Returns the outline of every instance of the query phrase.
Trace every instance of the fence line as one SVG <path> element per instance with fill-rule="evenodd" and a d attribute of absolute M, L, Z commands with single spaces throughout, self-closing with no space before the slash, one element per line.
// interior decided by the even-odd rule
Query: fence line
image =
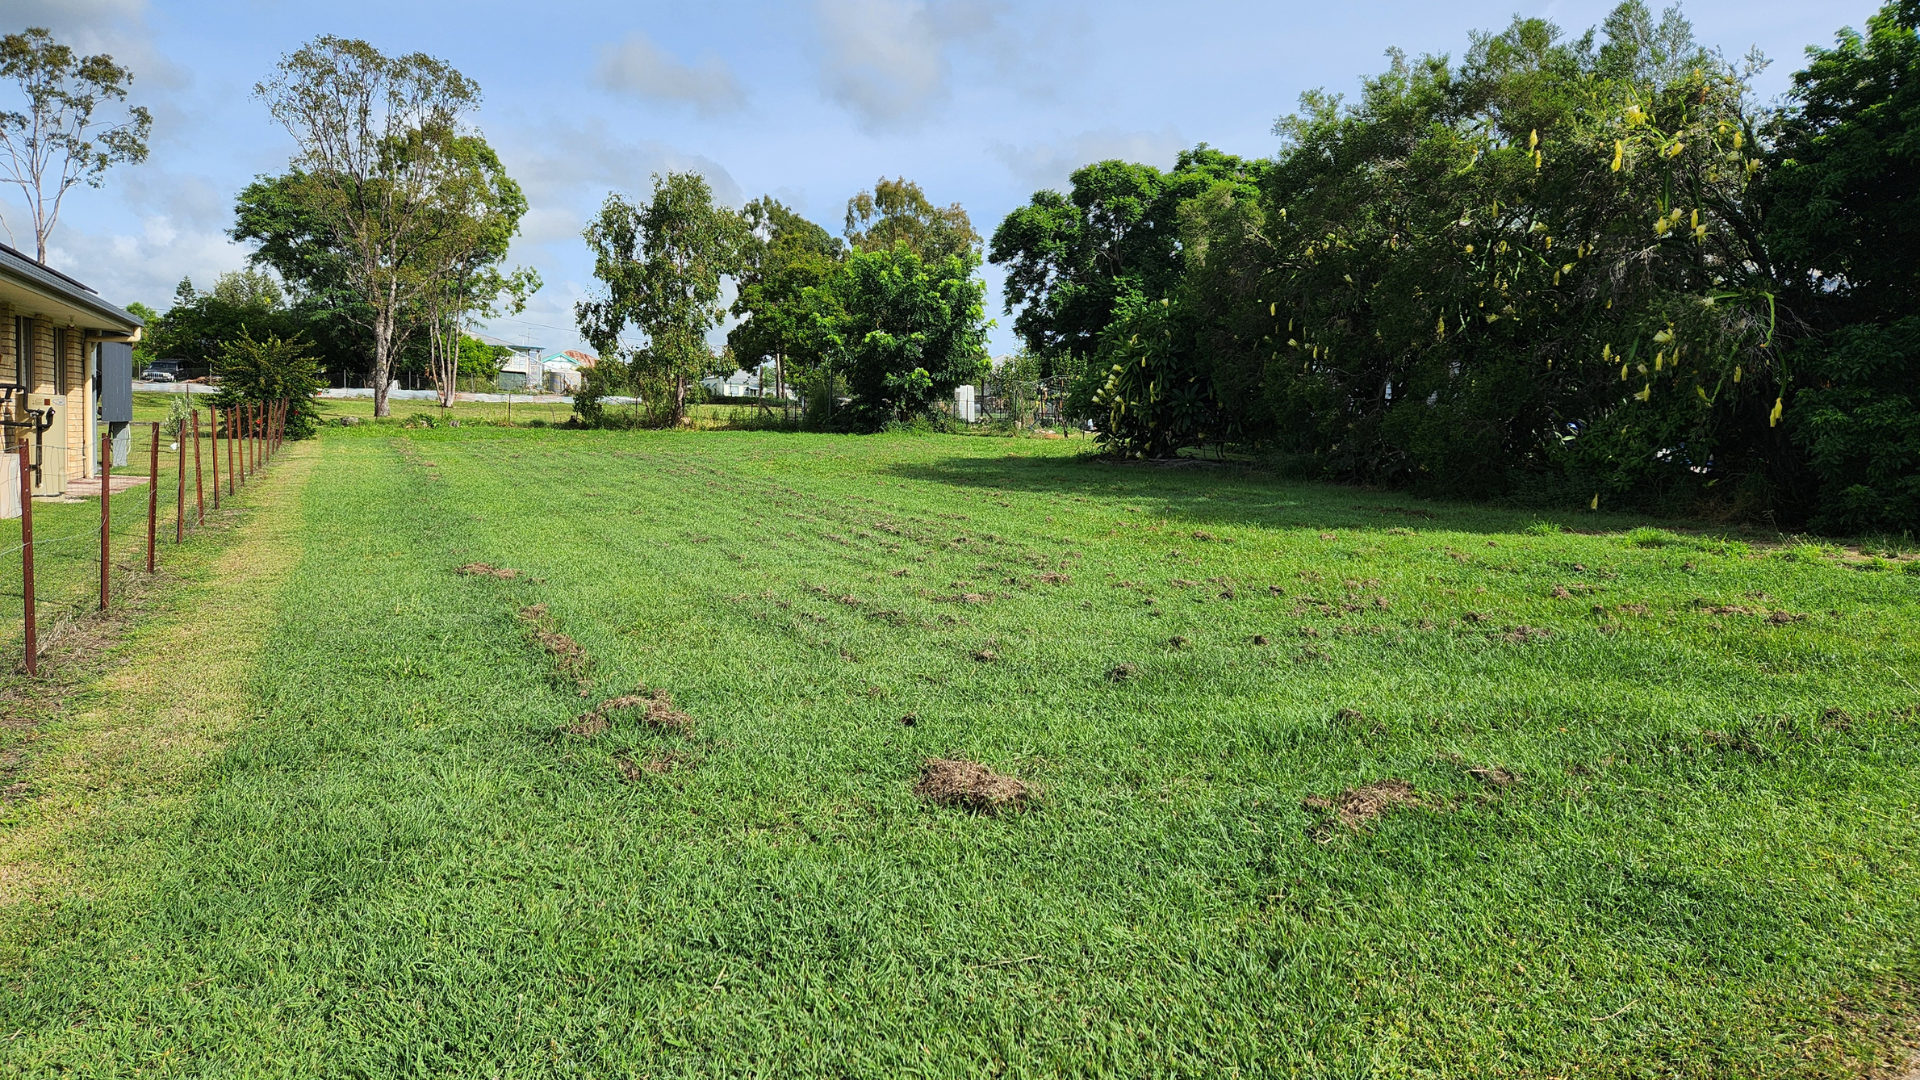
<path fill-rule="evenodd" d="M 241 463 L 241 476 L 259 473 L 283 445 L 291 401 L 245 402 L 236 407 L 209 410 L 215 509 L 219 509 L 219 442 L 224 427 L 229 464 L 229 495 L 235 491 L 235 464 Z M 24 666 L 30 677 L 39 675 L 41 598 L 38 593 L 36 548 L 61 556 L 58 546 L 93 534 L 75 533 L 52 538 L 34 537 L 32 442 L 23 438 L 15 448 L 20 460 L 21 543 L 0 551 L 0 558 L 21 553 L 22 606 Z M 175 459 L 175 545 L 183 544 L 190 527 L 185 499 L 189 431 L 191 435 L 196 497 L 195 527 L 206 523 L 199 412 L 192 408 L 178 423 L 171 449 Z M 109 611 L 112 598 L 115 523 L 113 513 L 113 440 L 108 433 L 100 435 L 100 522 L 98 531 L 99 611 Z M 146 571 L 149 576 L 157 572 L 161 423 L 149 422 L 146 524 Z M 76 612 L 68 601 L 57 603 L 68 617 Z M 134 535 L 135 518 L 118 535 Z"/>

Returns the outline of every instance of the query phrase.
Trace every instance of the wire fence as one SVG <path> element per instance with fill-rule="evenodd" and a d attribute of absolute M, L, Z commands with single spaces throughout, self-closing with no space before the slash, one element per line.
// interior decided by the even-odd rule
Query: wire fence
<path fill-rule="evenodd" d="M 94 480 L 68 481 L 68 492 L 35 494 L 36 472 L 43 479 L 48 462 L 35 460 L 33 443 L 24 440 L 5 451 L 19 471 L 7 470 L 6 481 L 18 484 L 19 515 L 0 526 L 0 641 L 30 674 L 37 674 L 40 658 L 90 611 L 108 611 L 129 584 L 156 573 L 165 546 L 182 544 L 263 469 L 283 444 L 288 401 L 247 403 L 228 409 L 190 410 L 177 418 L 177 430 L 167 432 L 159 420 L 131 424 L 124 464 L 113 464 L 114 442 L 110 428 L 99 432 L 101 456 Z M 136 482 L 116 491 L 112 479 L 136 477 Z"/>
<path fill-rule="evenodd" d="M 1070 380 L 1064 376 L 1035 380 L 996 375 L 983 379 L 978 387 L 976 402 L 979 421 L 1009 423 L 1016 427 L 1059 428 L 1067 424 L 1064 412 Z"/>

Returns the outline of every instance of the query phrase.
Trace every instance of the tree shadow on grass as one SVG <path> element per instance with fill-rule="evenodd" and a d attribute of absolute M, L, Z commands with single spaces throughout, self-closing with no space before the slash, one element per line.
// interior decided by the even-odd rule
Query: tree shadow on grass
<path fill-rule="evenodd" d="M 1185 459 L 1168 462 L 1124 462 L 1094 457 L 1027 457 L 1010 454 L 1004 457 L 953 456 L 931 462 L 898 462 L 880 470 L 898 478 L 990 492 L 1093 498 L 1112 502 L 1117 513 L 1131 506 L 1147 517 L 1198 525 L 1362 531 L 1406 530 L 1484 534 L 1517 534 L 1542 521 L 1578 533 L 1613 533 L 1656 522 L 1646 517 L 1577 511 L 1495 507 L 1422 498 L 1407 493 L 1286 479 L 1244 464 Z M 1659 522 L 1663 527 L 1698 532 L 1699 524 Z"/>

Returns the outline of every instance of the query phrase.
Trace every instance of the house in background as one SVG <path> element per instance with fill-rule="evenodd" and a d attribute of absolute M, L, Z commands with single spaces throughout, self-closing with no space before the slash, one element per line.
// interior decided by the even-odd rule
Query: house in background
<path fill-rule="evenodd" d="M 140 318 L 102 299 L 93 289 L 5 245 L 0 245 L 0 424 L 9 450 L 23 438 L 31 442 L 35 495 L 62 495 L 69 480 L 96 476 L 98 455 L 97 419 L 106 421 L 113 432 L 117 459 L 125 455 L 124 439 L 131 416 L 131 343 L 137 341 L 143 325 Z M 17 470 L 12 484 L 17 504 Z"/>
<path fill-rule="evenodd" d="M 540 376 L 540 357 L 547 350 L 542 346 L 515 342 L 485 334 L 472 334 L 474 338 L 487 345 L 512 351 L 503 361 L 494 379 L 495 384 L 503 390 L 523 390 L 530 386 L 538 386 L 542 380 Z"/>
<path fill-rule="evenodd" d="M 584 370 L 592 368 L 597 362 L 597 357 L 577 350 L 566 350 L 548 355 L 542 361 L 545 370 L 544 387 L 548 393 L 570 395 L 581 386 L 584 380 Z"/>
<path fill-rule="evenodd" d="M 775 395 L 775 390 L 770 383 L 763 384 L 762 373 L 738 369 L 729 376 L 710 375 L 701 379 L 700 383 L 714 398 L 732 398 L 755 397 Z M 785 396 L 790 400 L 799 400 L 793 386 L 789 385 L 785 389 Z"/>

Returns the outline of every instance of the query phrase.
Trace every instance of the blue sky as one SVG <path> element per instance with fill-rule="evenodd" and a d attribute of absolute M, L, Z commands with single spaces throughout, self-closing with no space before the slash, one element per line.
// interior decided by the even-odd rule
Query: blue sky
<path fill-rule="evenodd" d="M 653 171 L 697 169 L 729 203 L 770 193 L 838 233 L 846 199 L 882 175 L 916 179 L 938 203 L 962 202 L 983 234 L 1040 187 L 1062 187 L 1075 166 L 1113 156 L 1168 166 L 1177 150 L 1200 142 L 1252 157 L 1275 152 L 1271 126 L 1310 87 L 1351 93 L 1390 48 L 1460 55 L 1470 29 L 1503 27 L 1514 14 L 1547 16 L 1576 34 L 1604 17 L 1609 0 L 1352 0 L 1348 2 L 1002 3 L 991 0 L 803 0 L 791 3 L 660 4 L 234 0 L 0 0 L 0 27 L 43 25 L 87 51 L 108 51 L 137 71 L 136 96 L 156 114 L 150 161 L 114 172 L 103 190 L 75 190 L 63 213 L 49 260 L 121 303 L 138 300 L 164 309 L 183 274 L 203 285 L 244 263 L 246 250 L 226 240 L 233 194 L 254 175 L 284 169 L 292 144 L 249 93 L 281 55 L 320 33 L 366 38 L 387 52 L 428 51 L 480 82 L 486 99 L 475 120 L 528 193 L 531 209 L 510 262 L 537 268 L 546 284 L 520 319 L 495 321 L 494 333 L 556 348 L 577 347 L 571 305 L 593 285 L 580 229 L 609 189 L 644 195 Z M 1774 61 L 1758 83 L 1766 98 L 1784 91 L 1808 44 L 1830 42 L 1839 26 L 1860 24 L 1878 5 L 1870 0 L 1695 0 L 1684 7 L 1702 42 L 1739 55 L 1756 46 Z M 32 246 L 17 199 L 0 194 L 7 223 Z M 1011 350 L 1010 319 L 1000 315 L 994 351 Z M 998 274 L 989 266 L 990 310 L 999 316 Z"/>

